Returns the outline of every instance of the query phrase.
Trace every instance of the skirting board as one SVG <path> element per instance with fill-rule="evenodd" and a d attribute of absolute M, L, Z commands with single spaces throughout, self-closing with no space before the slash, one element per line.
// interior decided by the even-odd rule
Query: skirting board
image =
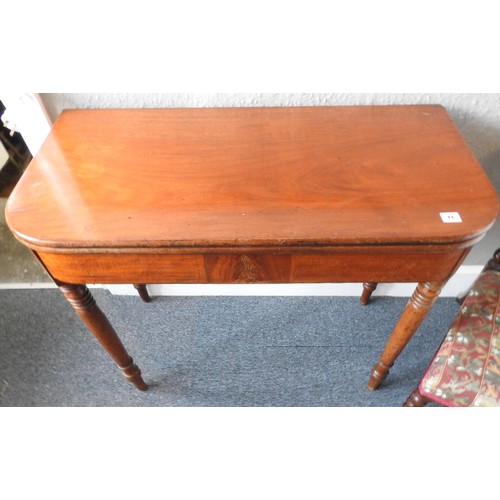
<path fill-rule="evenodd" d="M 207 285 L 148 285 L 148 290 L 151 296 L 360 296 L 362 291 L 362 285 L 358 283 L 334 283 L 330 284 L 263 284 Z M 462 266 L 449 281 L 441 293 L 440 297 L 456 297 L 466 293 L 482 270 L 484 266 Z M 416 283 L 393 283 L 391 284 L 380 284 L 373 296 L 411 297 L 416 287 Z M 106 285 L 105 287 L 114 295 L 137 295 L 137 292 L 132 285 Z"/>
<path fill-rule="evenodd" d="M 358 283 L 347 283 L 341 284 L 334 283 L 330 284 L 270 284 L 266 285 L 256 284 L 214 285 L 148 285 L 148 290 L 151 296 L 360 296 L 362 291 L 362 285 Z M 483 268 L 483 266 L 462 266 L 449 281 L 441 293 L 440 297 L 456 297 L 466 293 Z M 380 284 L 374 295 L 400 297 L 409 297 L 414 293 L 416 283 L 393 283 L 391 284 Z M 53 283 L 5 283 L 0 285 L 0 289 L 39 289 L 56 288 Z M 133 285 L 93 285 L 88 288 L 105 288 L 115 295 L 138 295 Z"/>

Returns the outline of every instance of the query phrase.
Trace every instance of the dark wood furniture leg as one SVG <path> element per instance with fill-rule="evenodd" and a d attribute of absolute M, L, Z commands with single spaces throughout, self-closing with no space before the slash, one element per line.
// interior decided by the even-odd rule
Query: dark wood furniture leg
<path fill-rule="evenodd" d="M 402 314 L 388 341 L 379 361 L 372 369 L 368 386 L 369 390 L 375 390 L 387 376 L 395 361 L 425 318 L 438 296 L 445 282 L 429 282 L 427 283 L 420 283 Z"/>
<path fill-rule="evenodd" d="M 403 407 L 422 407 L 426 405 L 429 401 L 426 397 L 423 396 L 418 388 L 416 388 L 408 398 L 403 405 Z"/>
<path fill-rule="evenodd" d="M 143 302 L 147 303 L 151 302 L 151 298 L 146 287 L 146 285 L 142 284 L 133 284 L 134 288 L 138 291 L 139 295 Z"/>
<path fill-rule="evenodd" d="M 117 364 L 122 371 L 127 380 L 131 382 L 140 390 L 145 391 L 148 387 L 142 378 L 140 369 L 134 364 L 133 360 L 126 351 L 121 341 L 107 318 L 97 305 L 86 285 L 68 284 L 56 282 L 60 289 L 79 316 L 84 322 L 104 348 Z"/>
<path fill-rule="evenodd" d="M 363 305 L 367 305 L 369 302 L 373 293 L 376 289 L 378 285 L 378 283 L 364 283 L 363 286 L 363 292 L 361 297 L 360 302 Z"/>

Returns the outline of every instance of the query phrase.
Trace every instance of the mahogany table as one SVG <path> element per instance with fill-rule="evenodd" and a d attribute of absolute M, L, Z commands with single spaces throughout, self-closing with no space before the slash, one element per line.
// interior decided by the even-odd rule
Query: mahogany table
<path fill-rule="evenodd" d="M 418 282 L 418 287 L 401 316 L 372 372 L 367 386 L 373 390 L 379 385 L 430 309 L 441 289 L 497 218 L 498 197 L 482 169 L 462 139 L 444 108 L 437 106 L 368 106 L 364 107 L 325 107 L 125 110 L 74 110 L 62 112 L 41 150 L 32 161 L 8 201 L 6 212 L 7 223 L 17 238 L 34 252 L 74 308 L 131 382 L 143 390 L 148 387 L 107 318 L 97 306 L 86 284 L 134 283 L 146 300 L 145 283 L 294 283 L 365 282 L 364 303 L 378 282 Z"/>

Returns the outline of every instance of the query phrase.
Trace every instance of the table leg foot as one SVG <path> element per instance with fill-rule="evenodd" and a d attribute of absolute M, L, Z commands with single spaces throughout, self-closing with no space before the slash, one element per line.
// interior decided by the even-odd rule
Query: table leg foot
<path fill-rule="evenodd" d="M 140 369 L 135 365 L 108 319 L 97 305 L 93 296 L 85 285 L 69 284 L 57 282 L 58 286 L 78 315 L 84 322 L 100 343 L 121 369 L 126 379 L 133 383 L 139 390 L 146 390 L 147 386 L 142 378 Z"/>
<path fill-rule="evenodd" d="M 373 293 L 376 289 L 378 285 L 378 283 L 364 283 L 363 286 L 363 290 L 362 295 L 360 301 L 361 305 L 367 305 L 369 302 Z"/>
<path fill-rule="evenodd" d="M 142 377 L 141 372 L 137 365 L 134 364 L 132 358 L 130 358 L 130 363 L 126 366 L 120 366 L 121 371 L 122 369 L 123 374 L 127 380 L 135 385 L 138 390 L 145 391 L 149 388 L 144 381 Z"/>
<path fill-rule="evenodd" d="M 416 388 L 408 398 L 403 405 L 403 407 L 422 407 L 426 405 L 429 401 L 428 399 L 423 396 L 420 392 L 418 388 Z"/>
<path fill-rule="evenodd" d="M 151 302 L 151 298 L 148 292 L 146 285 L 142 284 L 133 284 L 134 288 L 138 291 L 139 295 L 143 302 L 147 303 Z"/>
<path fill-rule="evenodd" d="M 386 376 L 399 355 L 408 343 L 427 315 L 438 296 L 445 282 L 429 282 L 419 284 L 408 304 L 403 312 L 387 343 L 379 361 L 372 371 L 368 386 L 370 390 L 375 390 Z"/>
<path fill-rule="evenodd" d="M 373 391 L 380 385 L 387 376 L 392 366 L 386 366 L 383 362 L 379 361 L 379 362 L 375 364 L 371 371 L 370 378 L 368 385 L 368 389 Z"/>

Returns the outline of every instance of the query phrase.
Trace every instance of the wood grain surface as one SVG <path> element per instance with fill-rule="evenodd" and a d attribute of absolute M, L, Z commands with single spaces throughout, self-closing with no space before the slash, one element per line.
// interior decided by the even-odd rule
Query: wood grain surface
<path fill-rule="evenodd" d="M 370 106 L 362 107 L 327 107 L 123 110 L 74 110 L 62 112 L 47 140 L 10 197 L 6 211 L 7 223 L 17 237 L 34 250 L 141 248 L 170 248 L 185 252 L 194 247 L 263 247 L 449 243 L 468 241 L 484 233 L 496 219 L 498 204 L 496 192 L 443 108 L 439 106 Z M 459 212 L 463 223 L 443 224 L 441 212 Z"/>
<path fill-rule="evenodd" d="M 257 253 L 189 255 L 135 253 L 37 253 L 50 275 L 61 281 L 72 283 L 106 283 L 117 284 L 136 283 L 181 284 L 290 283 L 373 282 L 412 282 L 436 279 L 448 279 L 466 255 L 467 250 L 437 252 L 422 246 L 411 251 L 386 248 L 383 253 L 372 252 L 366 247 L 363 252 L 351 253 L 345 250 L 326 254 L 269 254 Z"/>
<path fill-rule="evenodd" d="M 419 281 L 418 288 L 406 307 L 369 379 L 369 389 L 377 388 L 436 300 L 443 285 L 497 218 L 498 195 L 442 106 L 376 106 L 352 107 L 122 110 L 83 110 L 63 112 L 8 200 L 6 222 L 19 240 L 31 248 L 83 320 L 126 375 L 141 390 L 147 389 L 139 370 L 84 284 L 91 283 L 135 283 L 144 300 L 150 299 L 143 283 L 291 283 L 360 281 L 367 284 L 362 300 L 366 303 L 377 282 Z M 444 223 L 442 213 L 454 213 L 457 223 Z"/>

